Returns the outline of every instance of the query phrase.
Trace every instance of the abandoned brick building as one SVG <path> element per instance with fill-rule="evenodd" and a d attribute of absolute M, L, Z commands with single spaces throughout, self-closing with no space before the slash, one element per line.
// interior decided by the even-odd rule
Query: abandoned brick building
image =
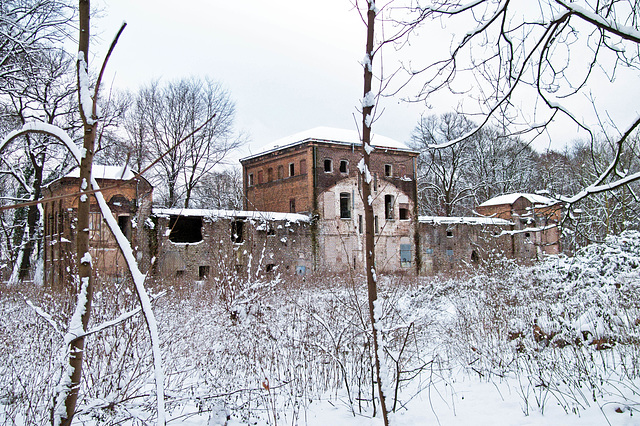
<path fill-rule="evenodd" d="M 142 271 L 154 278 L 185 280 L 228 280 L 238 276 L 273 274 L 300 276 L 312 272 L 362 271 L 364 264 L 362 249 L 364 224 L 360 174 L 356 167 L 361 158 L 358 133 L 326 128 L 318 128 L 277 141 L 242 160 L 245 201 L 245 211 L 152 208 L 152 187 L 147 181 L 117 167 L 94 166 L 94 174 L 122 230 L 131 241 Z M 426 274 L 453 271 L 498 256 L 521 259 L 535 259 L 546 253 L 557 253 L 559 249 L 559 230 L 555 227 L 560 217 L 560 206 L 545 197 L 529 194 L 513 194 L 497 197 L 478 206 L 479 218 L 417 217 L 416 152 L 390 139 L 374 136 L 371 160 L 376 241 L 376 263 L 380 272 Z M 53 283 L 63 275 L 75 250 L 74 222 L 77 196 L 45 203 L 45 268 L 47 281 Z M 91 235 L 92 253 L 98 274 L 117 279 L 127 275 L 124 262 L 94 200 L 91 206 Z M 53 182 L 46 190 L 49 197 L 76 193 L 79 175 L 75 172 Z"/>

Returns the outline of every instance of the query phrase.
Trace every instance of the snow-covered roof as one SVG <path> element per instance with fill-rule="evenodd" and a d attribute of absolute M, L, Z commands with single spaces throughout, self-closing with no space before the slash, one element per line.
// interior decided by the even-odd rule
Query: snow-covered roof
<path fill-rule="evenodd" d="M 341 144 L 361 144 L 360 134 L 354 130 L 341 129 L 326 127 L 317 127 L 279 139 L 262 147 L 257 153 L 242 159 L 241 161 L 249 159 L 287 147 L 292 147 L 312 140 L 329 142 Z M 403 143 L 384 136 L 372 134 L 371 142 L 374 147 L 414 152 Z"/>
<path fill-rule="evenodd" d="M 479 206 L 491 206 L 507 204 L 511 205 L 515 203 L 519 198 L 523 197 L 533 204 L 536 205 L 552 205 L 557 203 L 557 201 L 553 199 L 540 195 L 536 194 L 522 193 L 514 193 L 510 194 L 506 194 L 492 198 L 480 204 Z"/>
<path fill-rule="evenodd" d="M 173 216 L 196 217 L 205 217 L 215 219 L 222 219 L 243 218 L 262 221 L 277 221 L 300 222 L 309 222 L 310 218 L 308 215 L 292 213 L 253 211 L 227 210 L 204 209 L 162 208 L 153 208 L 152 213 L 157 216 Z"/>
<path fill-rule="evenodd" d="M 94 164 L 92 167 L 92 177 L 96 179 L 128 180 L 133 178 L 135 175 L 128 166 L 107 166 Z M 75 168 L 63 177 L 80 178 L 80 171 L 79 166 Z"/>
<path fill-rule="evenodd" d="M 488 217 L 454 217 L 432 216 L 419 216 L 419 223 L 430 223 L 436 225 L 452 225 L 456 224 L 477 225 L 499 225 L 506 226 L 514 224 L 508 220 Z"/>

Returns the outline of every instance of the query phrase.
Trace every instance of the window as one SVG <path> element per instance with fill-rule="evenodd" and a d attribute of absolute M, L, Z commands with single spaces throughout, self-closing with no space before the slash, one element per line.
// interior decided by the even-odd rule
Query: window
<path fill-rule="evenodd" d="M 453 253 L 453 249 L 446 249 L 446 255 L 450 257 L 453 257 L 454 251 Z"/>
<path fill-rule="evenodd" d="M 130 241 L 131 239 L 131 223 L 130 216 L 128 215 L 120 215 L 122 216 L 118 216 L 118 225 L 120 229 L 126 238 Z"/>
<path fill-rule="evenodd" d="M 290 200 L 290 213 L 294 213 L 296 212 L 296 208 L 295 199 L 293 198 L 291 199 Z"/>
<path fill-rule="evenodd" d="M 330 173 L 333 171 L 332 164 L 332 160 L 330 159 L 325 159 L 324 162 L 324 172 L 326 173 Z"/>
<path fill-rule="evenodd" d="M 399 206 L 399 219 L 402 220 L 408 220 L 409 218 L 409 208 L 408 204 L 404 203 L 400 203 Z"/>
<path fill-rule="evenodd" d="M 281 165 L 279 165 L 277 171 L 277 179 L 283 179 L 284 177 L 284 167 Z"/>
<path fill-rule="evenodd" d="M 271 263 L 266 265 L 265 272 L 269 273 L 275 271 L 277 266 L 276 265 L 276 264 Z"/>
<path fill-rule="evenodd" d="M 378 180 L 377 173 L 374 173 L 373 178 L 373 188 L 374 192 L 377 192 L 378 190 Z"/>
<path fill-rule="evenodd" d="M 374 215 L 374 233 L 377 234 L 379 233 L 379 222 L 377 214 L 375 217 Z"/>
<path fill-rule="evenodd" d="M 411 244 L 401 244 L 400 247 L 400 261 L 401 267 L 410 267 L 411 265 L 412 260 L 411 249 Z"/>
<path fill-rule="evenodd" d="M 394 202 L 394 198 L 393 195 L 391 195 L 387 194 L 386 196 L 385 194 L 385 219 L 389 220 L 393 219 Z"/>
<path fill-rule="evenodd" d="M 307 173 L 306 166 L 306 159 L 305 161 L 304 159 L 300 161 L 300 174 L 304 175 L 305 174 Z"/>
<path fill-rule="evenodd" d="M 295 176 L 295 167 L 294 163 L 290 163 L 289 166 L 289 176 L 291 177 Z"/>
<path fill-rule="evenodd" d="M 388 177 L 392 177 L 392 165 L 390 164 L 385 164 L 385 176 Z"/>
<path fill-rule="evenodd" d="M 258 172 L 258 184 L 262 184 L 264 182 L 263 179 L 263 171 L 261 170 L 259 171 Z"/>
<path fill-rule="evenodd" d="M 449 238 L 453 238 L 453 231 L 449 230 L 446 231 L 446 236 Z"/>
<path fill-rule="evenodd" d="M 253 173 L 249 173 L 248 178 L 248 186 L 253 186 L 254 184 L 254 177 Z"/>
<path fill-rule="evenodd" d="M 351 218 L 351 195 L 348 193 L 340 193 L 340 218 L 344 219 L 348 219 Z"/>
<path fill-rule="evenodd" d="M 169 230 L 170 228 L 169 241 L 176 243 L 193 243 L 202 241 L 202 217 L 171 216 L 169 220 Z"/>
<path fill-rule="evenodd" d="M 272 168 L 268 168 L 267 173 L 267 182 L 269 182 L 273 181 L 273 170 Z"/>
<path fill-rule="evenodd" d="M 201 265 L 203 266 L 199 266 L 199 280 L 204 280 L 208 278 L 209 276 L 210 267 L 207 265 Z"/>
<path fill-rule="evenodd" d="M 358 230 L 359 234 L 363 234 L 363 217 L 362 215 L 358 215 Z"/>
<path fill-rule="evenodd" d="M 234 220 L 231 224 L 231 238 L 234 244 L 240 244 L 244 242 L 243 235 L 243 228 L 244 222 L 241 220 Z"/>
<path fill-rule="evenodd" d="M 348 173 L 348 161 L 346 160 L 342 160 L 341 159 L 339 169 L 341 174 L 342 173 L 344 174 Z"/>

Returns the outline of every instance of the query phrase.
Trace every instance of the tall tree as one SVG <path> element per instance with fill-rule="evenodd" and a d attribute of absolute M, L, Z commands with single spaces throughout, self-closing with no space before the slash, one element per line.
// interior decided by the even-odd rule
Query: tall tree
<path fill-rule="evenodd" d="M 129 120 L 128 131 L 133 136 L 131 150 L 143 164 L 142 152 L 146 151 L 152 158 L 159 158 L 152 180 L 162 192 L 166 207 L 175 207 L 180 203 L 187 209 L 190 205 L 193 191 L 203 178 L 225 159 L 228 153 L 244 143 L 244 138 L 234 133 L 233 125 L 235 114 L 235 105 L 221 85 L 209 79 L 188 78 L 174 81 L 164 84 L 156 81 L 142 88 L 139 92 L 135 101 L 134 116 Z M 206 123 L 201 130 L 194 132 L 202 123 Z"/>

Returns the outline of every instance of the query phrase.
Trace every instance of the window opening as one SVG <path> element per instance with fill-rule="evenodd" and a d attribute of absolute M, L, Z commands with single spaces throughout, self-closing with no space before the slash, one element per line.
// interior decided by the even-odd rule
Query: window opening
<path fill-rule="evenodd" d="M 385 164 L 385 176 L 388 177 L 392 177 L 392 165 L 390 164 Z"/>
<path fill-rule="evenodd" d="M 231 238 L 233 242 L 234 243 L 239 244 L 243 243 L 244 239 L 243 236 L 243 232 L 244 222 L 241 220 L 234 220 L 231 224 Z"/>
<path fill-rule="evenodd" d="M 291 177 L 295 176 L 295 167 L 294 163 L 290 163 L 289 166 L 289 176 Z"/>
<path fill-rule="evenodd" d="M 296 208 L 295 199 L 290 199 L 290 213 L 296 213 Z"/>
<path fill-rule="evenodd" d="M 199 266 L 199 280 L 204 280 L 208 278 L 209 276 L 210 267 L 207 265 L 203 265 Z"/>
<path fill-rule="evenodd" d="M 385 219 L 389 220 L 393 219 L 393 209 L 394 197 L 391 195 L 387 194 L 386 196 L 385 194 Z"/>
<path fill-rule="evenodd" d="M 249 173 L 248 176 L 248 186 L 253 186 L 254 184 L 254 177 L 253 173 Z"/>
<path fill-rule="evenodd" d="M 265 272 L 269 273 L 274 271 L 276 269 L 276 265 L 272 263 L 266 265 Z"/>
<path fill-rule="evenodd" d="M 449 230 L 446 231 L 446 235 L 448 238 L 452 238 L 453 236 L 453 231 Z"/>
<path fill-rule="evenodd" d="M 373 180 L 374 186 L 373 184 L 374 192 L 376 192 L 378 191 L 378 180 L 377 173 L 374 173 Z"/>
<path fill-rule="evenodd" d="M 363 234 L 363 217 L 362 215 L 358 215 L 358 230 L 359 234 Z"/>
<path fill-rule="evenodd" d="M 412 244 L 401 244 L 400 247 L 400 261 L 401 267 L 410 267 L 412 262 L 411 245 Z"/>
<path fill-rule="evenodd" d="M 351 197 L 349 193 L 340 193 L 340 218 L 344 219 L 348 219 L 351 218 Z"/>
<path fill-rule="evenodd" d="M 341 174 L 342 173 L 344 174 L 348 173 L 348 161 L 346 160 L 342 160 L 341 159 L 339 169 Z"/>
<path fill-rule="evenodd" d="M 169 236 L 169 240 L 175 243 L 194 243 L 202 241 L 202 217 L 170 216 L 169 225 L 170 232 Z"/>
<path fill-rule="evenodd" d="M 122 216 L 118 216 L 118 225 L 120 229 L 129 242 L 131 239 L 131 223 L 130 216 L 128 215 L 120 215 Z"/>
<path fill-rule="evenodd" d="M 478 263 L 479 261 L 479 257 L 476 251 L 472 251 L 471 258 L 472 263 Z"/>
<path fill-rule="evenodd" d="M 374 233 L 377 234 L 379 233 L 379 220 L 377 215 L 375 216 L 374 217 Z"/>
<path fill-rule="evenodd" d="M 408 204 L 404 203 L 400 203 L 399 208 L 399 219 L 402 220 L 408 220 L 409 218 L 409 211 Z"/>
<path fill-rule="evenodd" d="M 324 162 L 324 172 L 326 173 L 330 173 L 333 171 L 332 168 L 332 160 L 330 159 L 325 159 Z"/>

